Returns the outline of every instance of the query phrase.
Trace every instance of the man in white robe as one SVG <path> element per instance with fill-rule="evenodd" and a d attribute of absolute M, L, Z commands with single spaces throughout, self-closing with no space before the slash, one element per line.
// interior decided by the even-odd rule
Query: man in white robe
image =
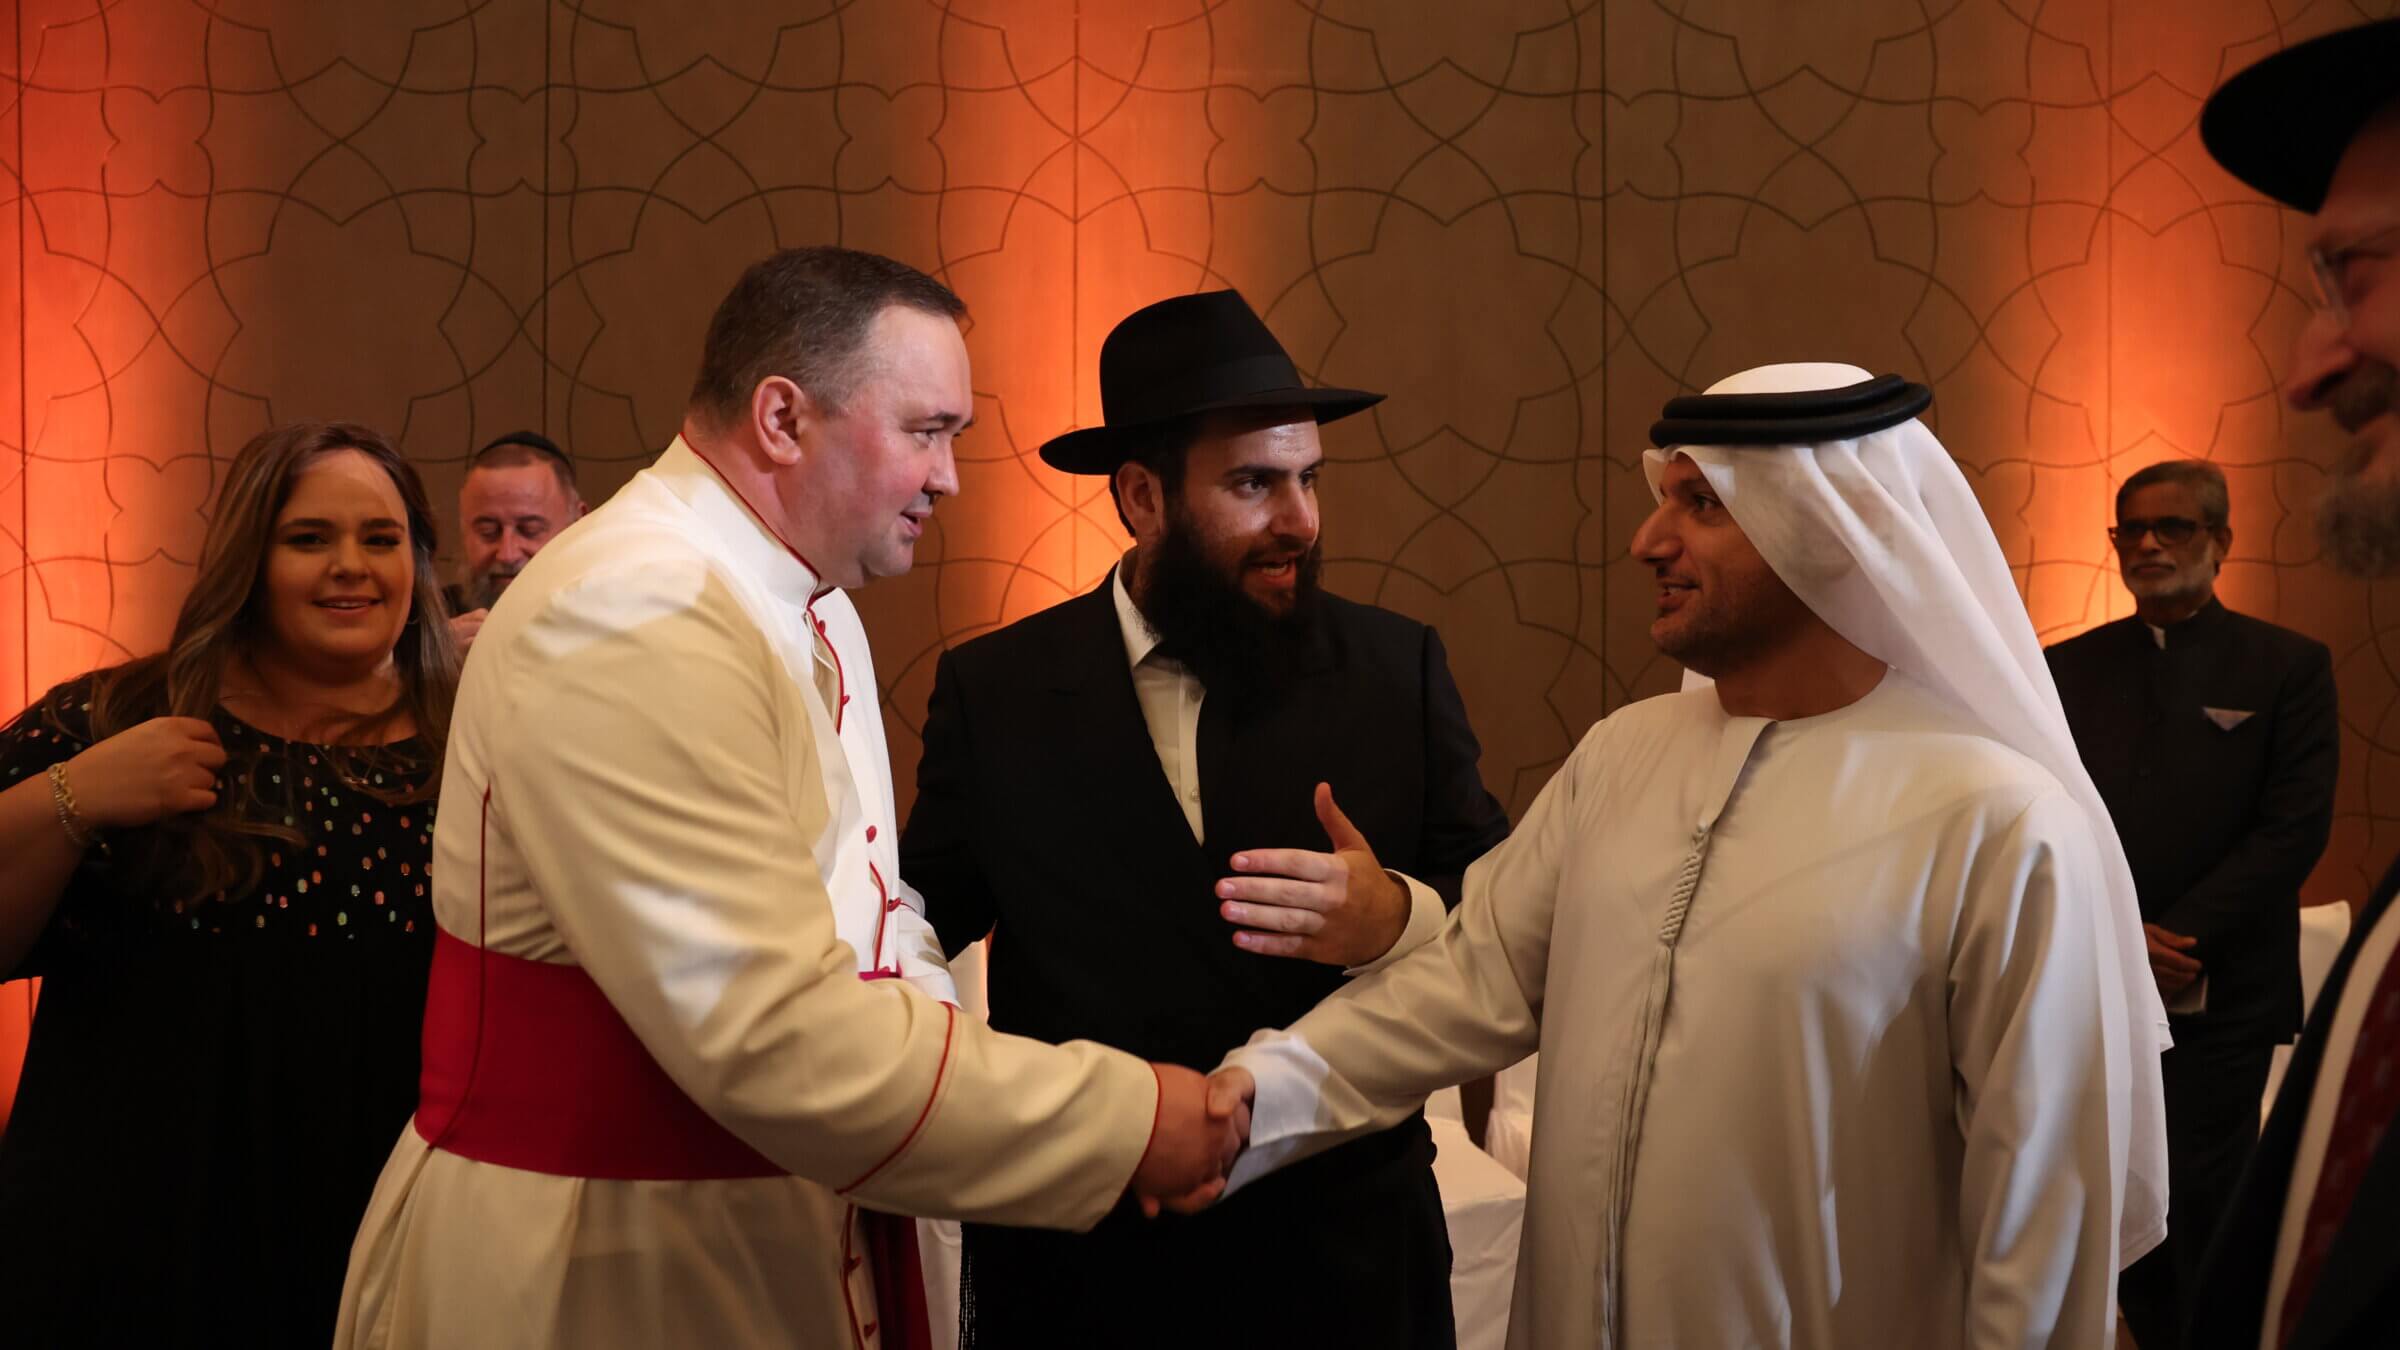
<path fill-rule="evenodd" d="M 1632 704 L 1592 728 L 1508 841 L 1468 872 L 1463 903 L 1435 942 L 1229 1056 L 1222 1087 L 1256 1094 L 1251 1141 L 1234 1183 L 1405 1114 L 1428 1092 L 1540 1053 L 1527 1215 L 1509 1343 L 1517 1347 L 2100 1347 L 2110 1340 L 2114 1273 L 2162 1232 L 2164 1181 L 2155 991 L 2127 957 L 2141 953 L 2123 859 L 2079 769 L 2035 639 L 1969 489 L 1915 415 L 1931 397 L 1920 387 L 1837 365 L 1753 370 L 1670 406 L 1648 469 L 1661 502 L 1632 545 L 1659 578 L 1656 641 L 1715 685 Z"/>
<path fill-rule="evenodd" d="M 809 608 L 824 625 L 822 635 L 841 684 L 836 731 L 843 751 L 842 762 L 866 823 L 857 832 L 856 876 L 838 876 L 827 889 L 834 908 L 837 936 L 856 953 L 860 976 L 867 979 L 900 979 L 939 1002 L 959 1006 L 959 994 L 920 894 L 900 876 L 897 849 L 899 832 L 891 770 L 877 680 L 865 628 L 847 591 L 837 589 L 821 595 Z"/>
<path fill-rule="evenodd" d="M 950 444 L 973 408 L 957 298 L 912 268 L 842 249 L 779 253 L 748 271 L 715 315 L 684 435 L 618 495 L 535 557 L 483 627 L 454 714 L 435 844 L 437 941 L 418 1116 L 396 1145 L 355 1244 L 336 1339 L 346 1346 L 874 1346 L 922 1343 L 923 1320 L 878 1300 L 911 1288 L 889 1268 L 900 1225 L 863 1225 L 860 1208 L 1087 1228 L 1131 1189 L 1146 1198 L 1206 1196 L 1232 1153 L 1235 1122 L 1206 1114 L 1202 1079 L 1085 1042 L 1055 1047 L 995 1033 L 952 1007 L 925 929 L 896 888 L 888 768 L 854 728 L 877 711 L 862 646 L 828 631 L 855 621 L 832 588 L 904 571 L 935 499 L 957 488 Z"/>

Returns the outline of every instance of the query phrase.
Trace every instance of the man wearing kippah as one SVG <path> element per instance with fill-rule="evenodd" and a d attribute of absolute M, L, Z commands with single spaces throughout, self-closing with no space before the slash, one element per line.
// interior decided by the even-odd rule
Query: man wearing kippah
<path fill-rule="evenodd" d="M 1658 505 L 1630 546 L 1656 576 L 1655 643 L 1711 685 L 1631 704 L 1590 730 L 1507 841 L 1468 871 L 1459 909 L 1436 939 L 1231 1055 L 1211 1091 L 1256 1094 L 1249 1149 L 1235 1164 L 1233 1186 L 1409 1112 L 1429 1092 L 1541 1052 L 1527 1202 L 1511 1347 L 2095 1349 L 2110 1339 L 2116 1271 L 2162 1236 L 2165 1175 L 2158 1055 L 2164 1017 L 2145 964 L 2131 877 L 2077 751 L 2005 559 L 1966 480 L 1917 415 L 1931 400 L 1923 386 L 1838 364 L 1764 366 L 1667 405 L 1645 465 Z"/>
<path fill-rule="evenodd" d="M 458 492 L 466 577 L 444 592 L 453 612 L 452 630 L 462 653 L 468 649 L 493 604 L 533 556 L 587 509 L 578 489 L 573 461 L 557 444 L 535 431 L 513 431 L 496 438 L 474 454 Z"/>
<path fill-rule="evenodd" d="M 2400 1345 L 2400 1130 L 2400 988 L 2400 866 L 2374 888 L 2316 1000 L 2242 1181 L 2211 1246 L 2191 1314 L 2188 1344 L 2203 1350 L 2362 1350 Z M 2345 29 L 2290 48 L 2235 74 L 2211 97 L 2200 120 L 2203 142 L 2222 165 L 2251 188 L 2314 217 L 2305 230 L 2316 283 L 2316 308 L 2295 343 L 2284 393 L 2293 410 L 2326 410 L 2352 438 L 2318 512 L 2319 536 L 2335 566 L 2362 578 L 2400 575 L 2400 426 L 2393 399 L 2400 380 L 2400 80 L 2400 20 Z"/>

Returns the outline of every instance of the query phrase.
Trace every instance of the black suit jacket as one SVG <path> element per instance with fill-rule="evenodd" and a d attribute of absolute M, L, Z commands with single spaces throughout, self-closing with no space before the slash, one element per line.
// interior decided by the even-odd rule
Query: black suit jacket
<path fill-rule="evenodd" d="M 1198 751 L 1204 842 L 1197 844 L 1155 752 L 1135 694 L 1110 581 L 1096 590 L 945 653 L 937 667 L 914 806 L 901 841 L 901 866 L 950 952 L 991 933 L 990 1009 L 994 1027 L 1056 1043 L 1082 1037 L 1206 1072 L 1260 1028 L 1286 1026 L 1345 983 L 1338 968 L 1238 950 L 1212 890 L 1238 848 L 1330 846 L 1312 808 L 1313 784 L 1325 780 L 1386 865 L 1428 883 L 1455 906 L 1461 872 L 1507 834 L 1507 819 L 1478 776 L 1479 752 L 1438 638 L 1422 623 L 1328 595 L 1324 624 L 1297 677 L 1274 695 L 1243 700 L 1212 690 L 1204 701 Z M 1359 1267 L 1344 1288 L 1320 1261 L 1292 1292 L 1354 1333 L 1382 1345 L 1448 1343 L 1447 1248 L 1422 1118 L 1334 1149 L 1258 1183 L 1230 1202 L 1178 1226 L 1115 1215 L 1089 1238 L 968 1230 L 968 1263 L 986 1344 L 1027 1344 L 1026 1286 L 1057 1282 L 1052 1306 L 1105 1322 L 1092 1306 L 1107 1303 L 1133 1320 L 1229 1278 L 1256 1285 L 1259 1257 L 1300 1244 L 1349 1254 Z M 1377 1331 L 1371 1318 L 1439 1319 L 1418 1341 L 1403 1325 Z M 1392 1285 L 1445 1281 L 1411 1296 Z M 1251 1345 L 1288 1343 L 1288 1327 Z M 1333 1241 L 1316 1223 L 1348 1224 Z"/>
<path fill-rule="evenodd" d="M 2267 1042 L 2289 1040 L 2301 1027 L 2302 1001 L 2298 970 L 2298 890 L 2322 854 L 2329 834 L 2338 761 L 2338 725 L 2330 654 L 2324 643 L 2227 609 L 2212 600 L 2200 613 L 2168 630 L 2163 650 L 2138 617 L 2110 623 L 2049 649 L 2047 656 L 2082 758 L 2110 812 L 2135 878 L 2144 920 L 2199 939 L 2195 952 L 2209 979 L 2205 1012 L 2177 1020 L 2178 1032 Z M 2251 714 L 2229 730 L 2209 718 L 2205 708 Z"/>
<path fill-rule="evenodd" d="M 1109 582 L 1099 589 L 947 652 L 938 663 L 914 805 L 901 842 L 902 875 L 921 892 L 944 946 L 953 953 L 992 933 L 991 1015 L 995 1027 L 1055 1042 L 1085 1037 L 1206 1072 L 1259 1028 L 1288 1025 L 1345 982 L 1339 969 L 1237 950 L 1212 890 L 1238 848 L 1330 846 L 1313 811 L 1313 784 L 1325 780 L 1387 866 L 1424 881 L 1455 906 L 1461 872 L 1507 834 L 1506 815 L 1480 782 L 1477 747 L 1439 641 L 1430 628 L 1390 612 L 1327 596 L 1322 636 L 1297 680 L 1278 697 L 1237 708 L 1203 706 L 1204 731 L 1222 725 L 1221 743 L 1199 745 L 1204 843 L 1196 844 L 1155 753 L 1134 690 Z"/>
<path fill-rule="evenodd" d="M 2364 910 L 2317 999 L 2259 1141 L 2207 1257 L 2192 1313 L 2187 1343 L 2191 1350 L 2257 1350 L 2298 1142 L 2324 1057 L 2326 1039 L 2361 946 L 2400 888 L 2400 865 L 2394 866 Z M 2288 1350 L 2387 1350 L 2400 1343 L 2400 1127 L 2385 1132 L 2293 1334 Z M 2382 971 L 2361 971 L 2358 978 L 2378 979 Z"/>

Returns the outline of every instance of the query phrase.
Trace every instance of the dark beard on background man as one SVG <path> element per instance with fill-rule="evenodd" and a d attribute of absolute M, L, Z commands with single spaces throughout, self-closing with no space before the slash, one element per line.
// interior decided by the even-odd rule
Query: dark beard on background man
<path fill-rule="evenodd" d="M 2333 564 L 2345 573 L 2366 579 L 2400 575 L 2400 474 L 2387 466 L 2379 476 L 2368 476 L 2376 451 L 2371 442 L 2358 441 L 2343 453 L 2318 510 L 2316 527 L 2320 543 Z M 2353 434 L 2378 416 L 2391 412 L 2396 388 L 2400 388 L 2400 373 L 2385 362 L 2366 360 L 2342 380 L 2327 397 L 2336 422 Z"/>
<path fill-rule="evenodd" d="M 1138 607 L 1160 639 L 1159 651 L 1184 665 L 1210 692 L 1241 696 L 1272 691 L 1289 681 L 1314 632 L 1321 610 L 1321 545 L 1312 545 L 1298 561 L 1293 606 L 1287 614 L 1275 614 L 1243 591 L 1238 576 L 1229 578 L 1205 556 L 1196 535 L 1179 511 L 1170 509 L 1166 529 L 1146 563 L 1145 584 Z"/>

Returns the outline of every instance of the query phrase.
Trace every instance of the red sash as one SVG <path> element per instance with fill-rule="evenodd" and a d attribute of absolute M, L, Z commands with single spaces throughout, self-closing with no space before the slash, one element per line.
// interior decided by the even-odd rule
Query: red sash
<path fill-rule="evenodd" d="M 703 1180 L 783 1176 L 788 1172 L 749 1147 L 690 1100 L 663 1071 L 583 969 L 490 952 L 437 929 L 424 1025 L 417 1131 L 430 1146 L 473 1160 L 545 1174 L 615 1180 Z M 868 1224 L 884 1345 L 911 1348 L 931 1345 L 911 1220 Z"/>

